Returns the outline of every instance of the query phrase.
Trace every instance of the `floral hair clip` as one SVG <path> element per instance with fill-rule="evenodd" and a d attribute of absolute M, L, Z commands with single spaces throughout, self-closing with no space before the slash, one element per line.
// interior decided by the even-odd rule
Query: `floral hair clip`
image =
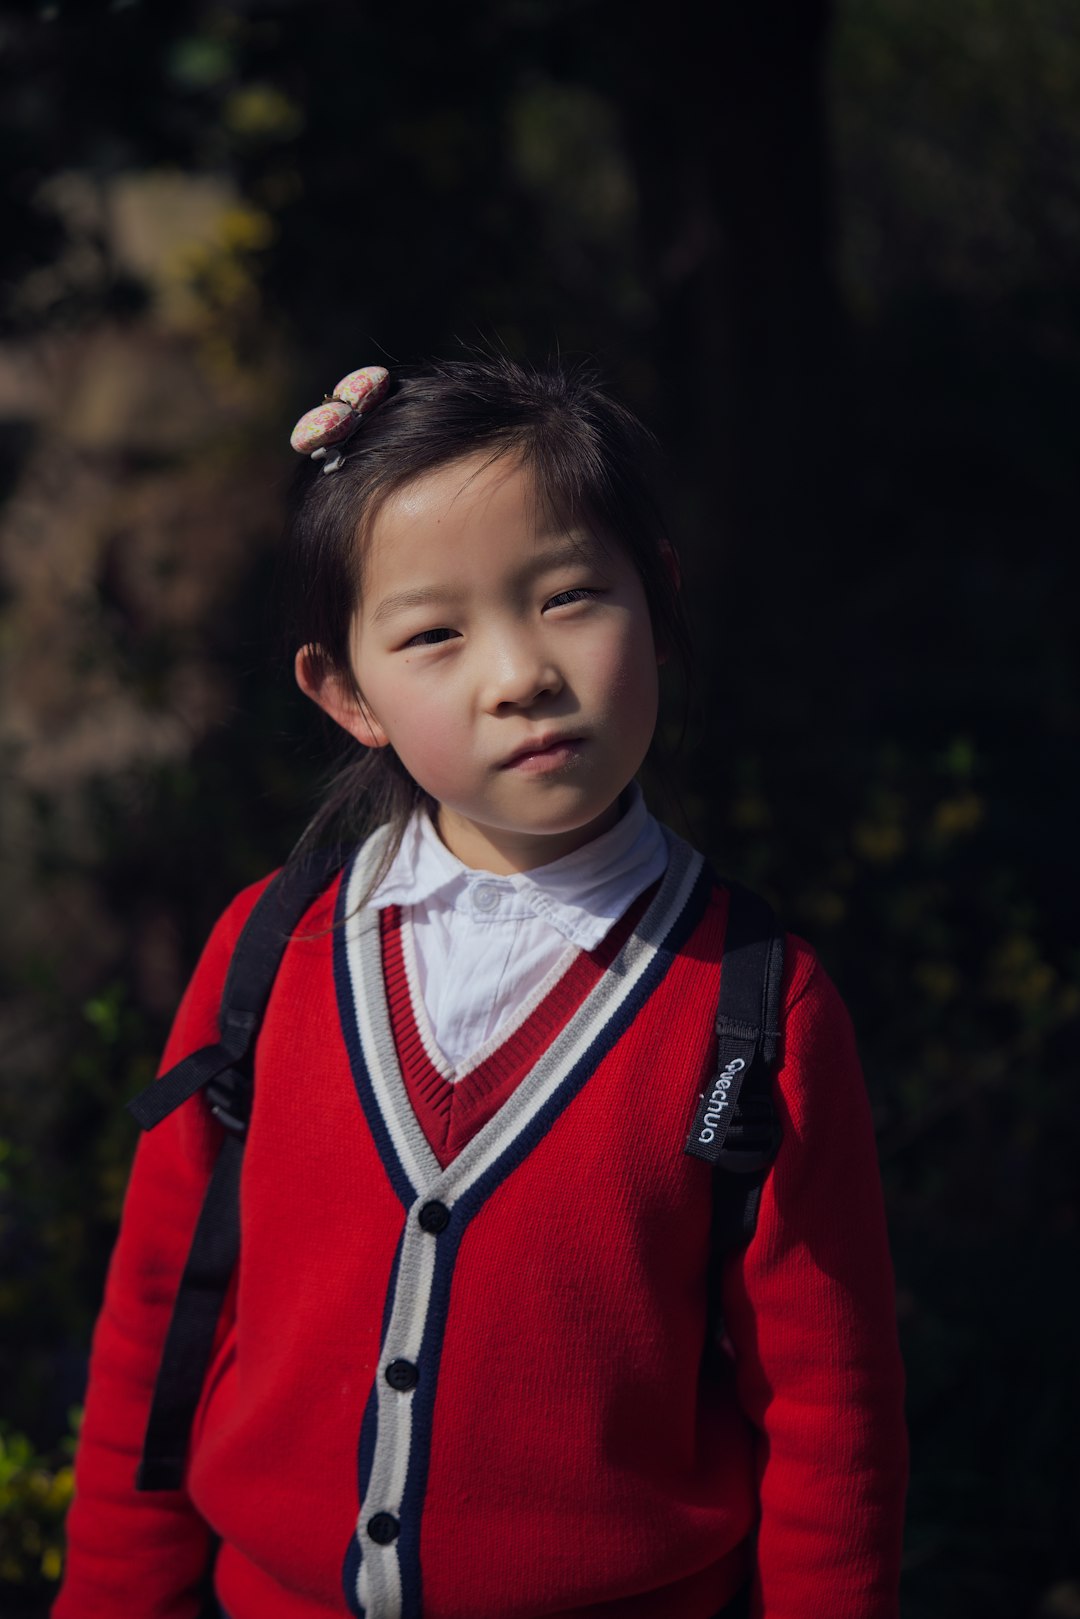
<path fill-rule="evenodd" d="M 323 473 L 335 472 L 344 460 L 342 445 L 361 425 L 362 417 L 380 403 L 389 385 L 389 372 L 382 366 L 369 366 L 352 371 L 340 381 L 322 403 L 302 416 L 292 431 L 290 443 L 294 450 L 315 460 L 324 460 Z"/>

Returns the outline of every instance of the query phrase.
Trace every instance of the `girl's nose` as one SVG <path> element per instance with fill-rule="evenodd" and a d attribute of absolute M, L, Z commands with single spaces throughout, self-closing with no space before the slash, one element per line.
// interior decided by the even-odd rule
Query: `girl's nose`
<path fill-rule="evenodd" d="M 484 681 L 484 707 L 492 712 L 507 707 L 527 707 L 543 697 L 557 694 L 565 683 L 557 666 L 541 648 L 531 644 L 526 636 L 511 637 L 492 650 Z"/>

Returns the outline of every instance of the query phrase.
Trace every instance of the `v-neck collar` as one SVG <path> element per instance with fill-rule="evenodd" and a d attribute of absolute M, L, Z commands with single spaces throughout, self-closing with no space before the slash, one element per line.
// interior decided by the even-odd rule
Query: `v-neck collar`
<path fill-rule="evenodd" d="M 378 910 L 359 903 L 379 859 L 387 832 L 380 830 L 357 853 L 341 884 L 335 957 L 340 1012 L 359 1097 L 391 1182 L 406 1209 L 421 1195 L 437 1199 L 449 1208 L 461 1200 L 472 1210 L 546 1130 L 618 1038 L 665 973 L 675 950 L 698 918 L 709 883 L 701 855 L 665 827 L 670 858 L 655 897 L 607 971 L 509 1097 L 444 1170 L 440 1167 L 411 1105 L 398 1062 L 383 979 Z"/>

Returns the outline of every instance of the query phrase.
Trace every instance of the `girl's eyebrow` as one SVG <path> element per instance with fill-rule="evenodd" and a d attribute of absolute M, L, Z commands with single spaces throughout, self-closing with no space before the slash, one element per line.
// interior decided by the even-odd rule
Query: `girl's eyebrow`
<path fill-rule="evenodd" d="M 532 576 L 556 567 L 594 560 L 598 548 L 588 533 L 560 535 L 561 542 L 540 551 L 522 570 L 523 575 Z"/>
<path fill-rule="evenodd" d="M 382 598 L 372 613 L 372 622 L 379 622 L 391 617 L 397 613 L 411 608 L 431 606 L 437 603 L 452 603 L 459 599 L 457 592 L 449 592 L 433 587 L 416 587 L 392 593 Z"/>

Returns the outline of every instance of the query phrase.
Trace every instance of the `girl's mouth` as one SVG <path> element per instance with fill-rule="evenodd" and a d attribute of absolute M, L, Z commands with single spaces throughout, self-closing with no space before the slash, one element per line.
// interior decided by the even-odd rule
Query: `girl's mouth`
<path fill-rule="evenodd" d="M 542 773 L 563 768 L 578 758 L 584 745 L 583 739 L 570 737 L 541 740 L 520 749 L 508 759 L 502 768 L 532 773 Z"/>

